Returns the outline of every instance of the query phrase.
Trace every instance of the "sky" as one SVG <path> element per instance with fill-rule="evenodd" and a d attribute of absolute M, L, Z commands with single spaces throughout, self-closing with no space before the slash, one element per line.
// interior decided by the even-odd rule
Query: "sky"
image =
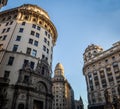
<path fill-rule="evenodd" d="M 51 20 L 54 24 L 57 30 L 58 34 L 58 36 L 56 44 L 54 48 L 53 57 L 53 66 L 52 68 L 54 73 L 55 65 L 59 62 L 63 65 L 65 72 L 65 76 L 71 85 L 74 91 L 74 95 L 77 100 L 81 97 L 82 97 L 84 104 L 85 109 L 87 109 L 87 103 L 88 105 L 87 96 L 86 81 L 82 70 L 84 65 L 83 56 L 84 51 L 88 45 L 93 44 L 99 45 L 100 46 L 105 50 L 109 49 L 112 45 L 114 43 L 120 40 L 120 0 L 8 0 L 8 5 L 4 7 L 0 10 L 4 10 L 12 8 L 19 6 L 23 4 L 34 4 L 39 6 L 49 13 L 47 14 L 49 14 Z"/>

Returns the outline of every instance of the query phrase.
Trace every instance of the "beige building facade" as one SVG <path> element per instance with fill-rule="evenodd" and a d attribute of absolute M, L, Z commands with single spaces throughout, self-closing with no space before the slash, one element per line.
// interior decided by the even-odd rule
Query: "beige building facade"
<path fill-rule="evenodd" d="M 54 75 L 54 77 L 52 79 L 53 86 L 52 87 L 52 92 L 54 97 L 53 102 L 53 109 L 74 109 L 74 93 L 72 88 L 69 83 L 66 79 L 64 75 L 64 69 L 62 64 L 58 63 L 55 68 Z"/>
<path fill-rule="evenodd" d="M 98 108 L 102 109 L 106 102 L 104 94 L 105 90 L 108 90 L 110 95 L 111 102 L 114 104 L 114 98 L 119 97 L 119 94 L 118 87 L 120 83 L 120 41 L 118 41 L 109 49 L 105 51 L 99 46 L 93 44 L 88 46 L 85 51 L 84 56 L 84 62 L 83 73 L 86 79 L 87 86 L 88 100 L 89 105 L 88 106 L 89 109 L 94 109 Z"/>
<path fill-rule="evenodd" d="M 1 108 L 14 109 L 41 109 L 51 109 L 52 107 L 52 99 L 53 99 L 52 95 L 51 70 L 52 64 L 53 48 L 57 39 L 57 33 L 56 29 L 54 25 L 51 21 L 49 16 L 46 11 L 35 5 L 28 4 L 24 4 L 24 5 L 11 9 L 1 12 L 0 13 L 0 87 L 1 85 L 0 90 L 2 99 L 0 99 L 0 104 Z"/>

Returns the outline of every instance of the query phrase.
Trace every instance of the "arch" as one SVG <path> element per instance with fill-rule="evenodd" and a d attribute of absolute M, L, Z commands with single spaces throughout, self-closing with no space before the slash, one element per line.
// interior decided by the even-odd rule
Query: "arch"
<path fill-rule="evenodd" d="M 37 84 L 42 84 L 45 88 L 45 92 L 47 93 L 48 92 L 48 88 L 46 84 L 47 83 L 45 83 L 42 81 L 38 81 Z"/>

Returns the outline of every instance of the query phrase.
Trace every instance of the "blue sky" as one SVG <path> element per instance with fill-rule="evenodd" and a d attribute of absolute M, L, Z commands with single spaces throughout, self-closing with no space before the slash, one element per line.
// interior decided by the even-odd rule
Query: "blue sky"
<path fill-rule="evenodd" d="M 8 5 L 2 8 L 2 10 L 3 10 L 29 3 L 38 5 L 42 8 L 47 11 L 52 21 L 56 27 L 58 32 L 58 38 L 56 44 L 54 48 L 53 65 L 53 72 L 57 63 L 59 62 L 63 64 L 65 71 L 65 75 L 74 90 L 75 99 L 79 99 L 80 96 L 82 96 L 85 105 L 85 109 L 86 109 L 87 101 L 87 97 L 86 84 L 85 79 L 83 75 L 82 68 L 84 64 L 83 59 L 83 54 L 86 47 L 90 44 L 95 44 L 99 45 L 105 49 L 103 50 L 105 50 L 111 47 L 113 43 L 114 43 L 120 40 L 120 0 L 8 0 Z"/>

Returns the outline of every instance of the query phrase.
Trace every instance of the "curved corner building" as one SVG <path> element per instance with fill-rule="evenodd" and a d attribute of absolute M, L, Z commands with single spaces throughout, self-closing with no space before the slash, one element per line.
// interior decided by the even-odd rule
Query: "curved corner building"
<path fill-rule="evenodd" d="M 88 46 L 86 49 L 84 55 L 83 53 L 84 58 L 84 62 L 83 73 L 86 79 L 87 88 L 88 98 L 88 109 L 104 109 L 104 107 L 105 103 L 106 103 L 104 94 L 106 89 L 108 90 L 110 96 L 111 102 L 114 106 L 115 108 L 117 105 L 116 99 L 119 98 L 120 98 L 120 92 L 118 89 L 118 88 L 120 84 L 120 41 L 118 41 L 109 49 L 105 51 L 99 46 L 93 44 Z"/>
<path fill-rule="evenodd" d="M 2 84 L 0 87 L 0 100 L 2 103 L 0 104 L 0 108 L 15 109 L 47 109 L 51 109 L 52 101 L 52 88 L 51 90 L 52 84 L 50 78 L 52 64 L 53 48 L 56 42 L 57 37 L 57 33 L 56 29 L 54 25 L 51 21 L 46 11 L 35 5 L 27 4 L 25 4 L 19 7 L 0 12 L 0 84 Z"/>

